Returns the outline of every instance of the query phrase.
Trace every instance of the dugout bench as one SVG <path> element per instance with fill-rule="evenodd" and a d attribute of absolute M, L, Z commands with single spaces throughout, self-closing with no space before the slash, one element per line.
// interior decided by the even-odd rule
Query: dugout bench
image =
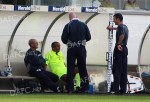
<path fill-rule="evenodd" d="M 0 92 L 15 92 L 17 88 L 16 83 L 19 81 L 25 81 L 28 80 L 26 81 L 33 80 L 31 81 L 35 80 L 33 81 L 38 80 L 34 77 L 26 76 L 0 76 Z"/>

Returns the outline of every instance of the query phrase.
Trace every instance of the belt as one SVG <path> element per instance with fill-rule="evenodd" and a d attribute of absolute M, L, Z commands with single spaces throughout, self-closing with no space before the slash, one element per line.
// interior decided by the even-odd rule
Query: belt
<path fill-rule="evenodd" d="M 126 44 L 120 44 L 118 45 L 125 46 L 126 46 Z M 118 44 L 115 44 L 116 47 Z"/>

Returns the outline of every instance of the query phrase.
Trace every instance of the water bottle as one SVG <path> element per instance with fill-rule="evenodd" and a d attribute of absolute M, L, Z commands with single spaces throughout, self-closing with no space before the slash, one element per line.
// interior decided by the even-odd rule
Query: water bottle
<path fill-rule="evenodd" d="M 5 71 L 1 71 L 1 76 L 6 76 L 5 73 Z"/>
<path fill-rule="evenodd" d="M 88 93 L 91 94 L 94 92 L 94 84 L 93 83 L 89 83 L 89 86 Z"/>
<path fill-rule="evenodd" d="M 10 66 L 5 66 L 5 75 L 8 76 L 12 76 L 12 67 Z"/>

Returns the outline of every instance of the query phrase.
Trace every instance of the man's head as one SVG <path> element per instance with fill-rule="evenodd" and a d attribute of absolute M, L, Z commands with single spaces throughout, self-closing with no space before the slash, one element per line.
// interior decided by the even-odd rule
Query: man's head
<path fill-rule="evenodd" d="M 114 14 L 113 19 L 115 24 L 118 25 L 122 23 L 123 22 L 123 18 L 122 14 L 119 13 L 115 13 L 117 14 Z"/>
<path fill-rule="evenodd" d="M 38 43 L 36 39 L 30 39 L 28 43 L 31 49 L 32 48 L 34 50 L 36 50 L 38 47 Z"/>
<path fill-rule="evenodd" d="M 60 50 L 60 43 L 58 42 L 53 42 L 51 45 L 52 50 L 55 52 L 59 52 Z"/>
<path fill-rule="evenodd" d="M 70 21 L 74 18 L 77 18 L 77 16 L 74 12 L 70 12 L 72 13 L 69 13 L 69 17 Z"/>
<path fill-rule="evenodd" d="M 128 0 L 128 3 L 131 4 L 132 4 L 136 2 L 136 0 Z"/>

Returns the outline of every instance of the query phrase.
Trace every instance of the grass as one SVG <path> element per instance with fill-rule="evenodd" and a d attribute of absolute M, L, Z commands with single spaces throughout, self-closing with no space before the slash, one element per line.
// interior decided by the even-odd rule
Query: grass
<path fill-rule="evenodd" d="M 116 96 L 118 95 L 107 95 L 103 94 L 89 95 L 86 94 L 82 95 L 78 95 L 72 94 L 74 95 L 62 94 L 53 94 L 49 93 L 51 94 L 0 94 L 0 102 L 150 102 L 150 96 L 148 95 L 120 95 Z"/>

